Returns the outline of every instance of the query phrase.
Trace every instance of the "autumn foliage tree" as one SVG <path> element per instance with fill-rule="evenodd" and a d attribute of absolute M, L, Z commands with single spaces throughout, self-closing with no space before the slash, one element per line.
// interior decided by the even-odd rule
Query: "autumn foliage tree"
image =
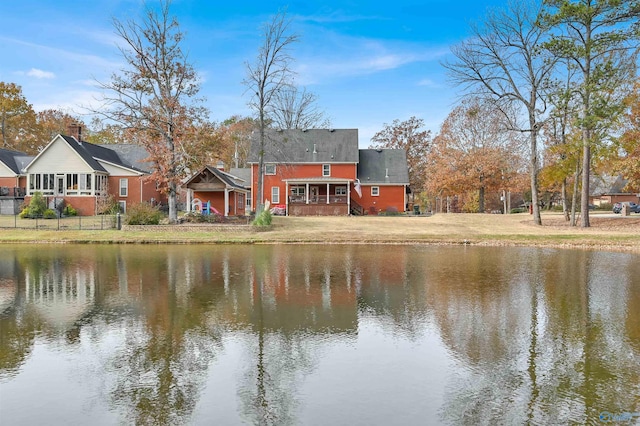
<path fill-rule="evenodd" d="M 40 144 L 38 138 L 38 128 L 35 112 L 22 93 L 21 87 L 13 83 L 0 82 L 0 131 L 2 139 L 2 148 L 20 151 L 30 154 L 35 154 Z"/>
<path fill-rule="evenodd" d="M 522 169 L 521 142 L 513 140 L 513 133 L 505 130 L 503 115 L 494 107 L 492 102 L 476 98 L 467 98 L 449 114 L 442 126 L 440 133 L 434 138 L 428 158 L 428 169 L 425 186 L 429 193 L 441 196 L 451 196 L 471 192 L 477 193 L 477 211 L 484 212 L 486 193 L 494 191 L 510 190 L 521 183 Z"/>
<path fill-rule="evenodd" d="M 424 130 L 424 120 L 415 117 L 411 117 L 407 120 L 403 121 L 396 119 L 390 124 L 385 124 L 383 129 L 375 134 L 372 138 L 370 148 L 382 148 L 403 149 L 406 153 L 409 172 L 409 177 L 410 185 L 414 194 L 422 192 L 425 185 L 425 177 L 428 172 L 427 167 L 427 158 L 431 144 L 431 132 L 428 130 Z"/>
<path fill-rule="evenodd" d="M 620 156 L 615 162 L 615 169 L 625 177 L 628 181 L 626 190 L 640 192 L 640 81 L 635 83 L 634 90 L 625 98 L 626 111 L 623 123 L 624 129 L 623 133 L 617 142 L 618 152 Z"/>
<path fill-rule="evenodd" d="M 107 92 L 104 109 L 97 112 L 106 118 L 122 125 L 131 140 L 140 144 L 148 150 L 154 166 L 153 178 L 168 197 L 170 222 L 177 221 L 177 203 L 178 187 L 186 174 L 193 166 L 201 139 L 207 132 L 207 112 L 196 97 L 199 91 L 198 77 L 181 46 L 184 38 L 176 18 L 170 16 L 169 9 L 170 3 L 162 1 L 158 11 L 147 9 L 145 19 L 140 23 L 132 20 L 125 22 L 114 20 L 115 30 L 125 44 L 120 50 L 128 67 L 113 75 L 110 82 L 100 84 Z"/>

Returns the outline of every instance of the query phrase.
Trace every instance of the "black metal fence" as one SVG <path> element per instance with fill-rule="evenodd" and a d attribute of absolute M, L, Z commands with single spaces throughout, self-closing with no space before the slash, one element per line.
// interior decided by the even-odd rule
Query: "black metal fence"
<path fill-rule="evenodd" d="M 0 215 L 0 228 L 32 229 L 43 230 L 101 230 L 118 229 L 118 225 L 119 219 L 118 215 L 79 216 L 62 217 L 58 217 L 50 219 L 40 218 L 22 218 L 18 215 Z"/>

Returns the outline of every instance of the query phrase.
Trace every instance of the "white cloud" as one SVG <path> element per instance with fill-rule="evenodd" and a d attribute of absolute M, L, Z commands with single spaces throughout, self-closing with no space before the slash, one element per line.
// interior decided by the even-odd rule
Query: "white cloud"
<path fill-rule="evenodd" d="M 32 77 L 39 79 L 51 79 L 55 78 L 55 74 L 52 72 L 45 71 L 35 68 L 33 68 L 27 72 L 26 75 Z"/>
<path fill-rule="evenodd" d="M 314 46 L 308 52 L 299 57 L 299 65 L 296 69 L 297 75 L 297 82 L 304 85 L 317 84 L 329 79 L 368 75 L 383 71 L 397 69 L 413 63 L 435 61 L 450 52 L 448 46 L 432 47 L 411 43 L 347 37 L 334 33 L 327 33 L 317 39 L 322 40 L 322 46 Z"/>
<path fill-rule="evenodd" d="M 426 78 L 421 80 L 416 84 L 419 86 L 423 86 L 427 87 L 438 88 L 442 86 L 430 79 Z"/>

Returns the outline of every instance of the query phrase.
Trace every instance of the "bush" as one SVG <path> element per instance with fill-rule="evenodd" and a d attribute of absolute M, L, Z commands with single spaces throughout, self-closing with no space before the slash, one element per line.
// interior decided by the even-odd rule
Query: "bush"
<path fill-rule="evenodd" d="M 267 226 L 271 225 L 273 216 L 272 216 L 271 212 L 267 209 L 266 209 L 261 212 L 260 212 L 252 223 L 252 225 L 257 226 Z"/>
<path fill-rule="evenodd" d="M 46 201 L 40 192 L 35 192 L 32 197 L 28 206 L 22 210 L 19 216 L 22 218 L 33 218 L 42 217 L 47 209 Z"/>
<path fill-rule="evenodd" d="M 224 217 L 218 214 L 203 215 L 199 212 L 188 212 L 182 216 L 179 220 L 180 223 L 219 223 L 224 221 Z"/>
<path fill-rule="evenodd" d="M 519 207 L 521 208 L 514 208 L 510 210 L 511 215 L 512 214 L 523 213 L 527 211 L 527 209 L 523 207 Z"/>
<path fill-rule="evenodd" d="M 52 209 L 48 209 L 44 211 L 43 216 L 46 219 L 55 219 L 57 216 L 56 212 Z"/>
<path fill-rule="evenodd" d="M 387 216 L 396 216 L 400 214 L 398 210 L 395 206 L 390 206 L 386 208 L 384 215 Z"/>
<path fill-rule="evenodd" d="M 114 215 L 118 213 L 122 213 L 120 206 L 116 198 L 111 194 L 104 197 L 99 197 L 97 200 L 97 213 L 100 214 Z"/>
<path fill-rule="evenodd" d="M 158 225 L 164 216 L 157 207 L 152 206 L 147 203 L 139 203 L 137 204 L 133 204 L 128 210 L 125 220 L 125 224 L 130 225 Z"/>
<path fill-rule="evenodd" d="M 67 204 L 64 208 L 62 212 L 63 215 L 66 216 L 77 216 L 77 210 L 74 208 L 69 204 Z"/>

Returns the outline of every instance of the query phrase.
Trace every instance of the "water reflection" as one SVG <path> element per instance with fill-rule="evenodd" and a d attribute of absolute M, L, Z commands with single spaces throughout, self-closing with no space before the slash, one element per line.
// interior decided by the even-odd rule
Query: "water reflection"
<path fill-rule="evenodd" d="M 640 412 L 640 309 L 640 267 L 636 255 L 578 251 L 453 247 L 351 246 L 74 247 L 0 247 L 0 398 L 3 416 L 14 422 L 76 423 L 101 418 L 105 424 L 128 422 L 140 424 L 217 423 L 294 424 L 314 422 L 421 423 L 468 424 L 530 424 L 599 423 L 599 412 Z M 44 371 L 56 378 L 55 390 L 43 391 L 37 379 Z M 29 394 L 41 393 L 41 410 L 25 410 Z M 74 411 L 54 404 L 58 397 L 78 402 Z M 220 404 L 210 395 L 222 395 L 228 403 Z"/>

